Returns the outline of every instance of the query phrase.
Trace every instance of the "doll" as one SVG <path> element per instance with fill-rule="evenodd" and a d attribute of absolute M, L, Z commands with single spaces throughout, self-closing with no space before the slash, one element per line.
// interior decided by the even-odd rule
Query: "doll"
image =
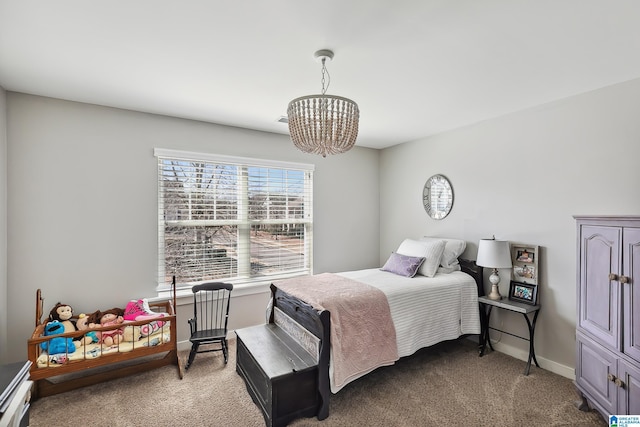
<path fill-rule="evenodd" d="M 89 324 L 90 317 L 84 313 L 80 313 L 76 322 L 76 326 L 79 331 L 86 331 L 84 335 L 80 337 L 77 341 L 75 341 L 77 347 L 83 345 L 94 343 L 98 343 L 100 340 L 99 332 L 90 330 L 91 328 L 95 327 L 95 324 Z"/>
<path fill-rule="evenodd" d="M 98 312 L 91 316 L 90 325 L 92 320 L 97 319 L 99 324 L 94 325 L 104 327 L 123 324 L 124 321 L 123 316 L 123 310 L 118 308 L 114 308 L 103 312 Z M 122 340 L 123 330 L 121 327 L 116 329 L 104 330 L 100 331 L 100 342 L 108 346 L 111 346 L 115 344 L 119 344 Z"/>

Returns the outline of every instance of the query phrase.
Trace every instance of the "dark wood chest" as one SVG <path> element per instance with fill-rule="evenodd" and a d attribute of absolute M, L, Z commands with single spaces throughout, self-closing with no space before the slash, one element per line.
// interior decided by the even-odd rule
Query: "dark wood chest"
<path fill-rule="evenodd" d="M 237 356 L 236 371 L 244 379 L 247 389 L 253 400 L 262 412 L 267 426 L 285 426 L 295 418 L 315 416 L 318 412 L 320 401 L 318 386 L 318 369 L 316 360 L 283 330 L 273 323 L 236 330 L 237 340 Z"/>

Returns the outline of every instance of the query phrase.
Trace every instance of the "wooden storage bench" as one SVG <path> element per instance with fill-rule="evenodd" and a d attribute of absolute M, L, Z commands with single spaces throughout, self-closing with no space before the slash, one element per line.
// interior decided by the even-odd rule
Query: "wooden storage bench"
<path fill-rule="evenodd" d="M 318 365 L 314 357 L 289 336 L 285 331 L 272 323 L 237 330 L 237 354 L 236 371 L 244 379 L 248 392 L 263 414 L 267 426 L 285 426 L 291 421 L 300 417 L 310 417 L 318 414 L 321 399 L 318 390 Z"/>

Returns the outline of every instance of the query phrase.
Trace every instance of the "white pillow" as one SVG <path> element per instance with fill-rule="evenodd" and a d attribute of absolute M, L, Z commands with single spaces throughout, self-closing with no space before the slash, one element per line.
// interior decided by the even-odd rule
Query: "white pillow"
<path fill-rule="evenodd" d="M 431 277 L 435 276 L 443 255 L 446 243 L 444 240 L 438 240 L 428 241 L 405 239 L 400 245 L 396 252 L 399 254 L 415 257 L 423 257 L 426 259 L 419 268 L 418 273 L 424 276 Z"/>
<path fill-rule="evenodd" d="M 453 267 L 445 267 L 439 266 L 437 270 L 437 273 L 440 274 L 447 274 L 451 273 L 455 271 L 459 271 L 461 270 L 461 266 L 459 264 Z"/>
<path fill-rule="evenodd" d="M 458 239 L 441 238 L 433 237 L 422 237 L 420 241 L 435 241 L 444 240 L 446 243 L 443 255 L 440 264 L 440 266 L 447 270 L 454 268 L 450 271 L 459 271 L 460 269 L 458 258 L 460 257 L 466 248 L 466 241 Z"/>

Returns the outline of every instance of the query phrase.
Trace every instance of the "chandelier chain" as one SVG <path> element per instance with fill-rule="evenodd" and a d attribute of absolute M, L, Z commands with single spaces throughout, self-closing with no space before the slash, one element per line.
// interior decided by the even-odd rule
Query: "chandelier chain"
<path fill-rule="evenodd" d="M 327 69 L 325 64 L 326 60 L 326 58 L 322 58 L 322 77 L 321 81 L 322 85 L 322 95 L 325 95 L 327 90 L 328 90 L 330 83 L 330 75 Z M 325 84 L 326 82 L 326 86 L 325 88 Z"/>

